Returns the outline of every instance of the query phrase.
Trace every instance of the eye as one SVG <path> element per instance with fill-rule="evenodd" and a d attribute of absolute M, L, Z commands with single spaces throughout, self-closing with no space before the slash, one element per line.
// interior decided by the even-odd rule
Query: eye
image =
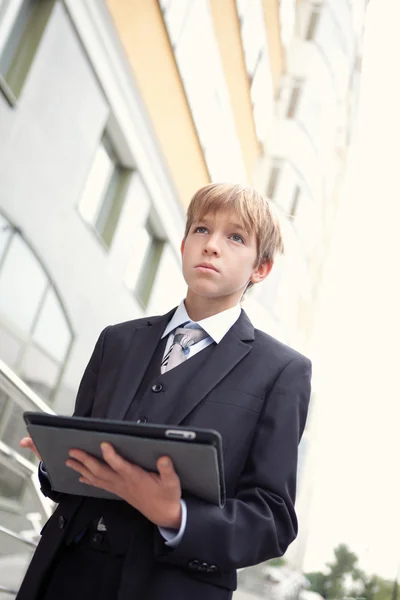
<path fill-rule="evenodd" d="M 229 237 L 231 237 L 233 241 L 244 244 L 244 240 L 242 236 L 238 234 L 233 234 Z"/>
<path fill-rule="evenodd" d="M 193 232 L 196 233 L 204 233 L 208 232 L 208 229 L 206 227 L 202 226 L 197 226 L 199 227 L 195 227 Z"/>

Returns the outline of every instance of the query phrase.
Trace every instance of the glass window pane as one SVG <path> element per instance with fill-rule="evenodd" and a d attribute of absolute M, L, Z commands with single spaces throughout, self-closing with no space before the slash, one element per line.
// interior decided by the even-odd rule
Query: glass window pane
<path fill-rule="evenodd" d="M 98 217 L 115 167 L 114 163 L 103 144 L 98 149 L 96 156 L 88 176 L 78 207 L 80 213 L 85 220 L 94 227 Z"/>
<path fill-rule="evenodd" d="M 173 45 L 177 44 L 179 39 L 189 12 L 191 8 L 191 3 L 186 0 L 171 0 L 167 5 L 162 7 L 164 10 L 164 18 L 170 36 L 171 42 Z M 165 2 L 161 4 L 165 4 Z"/>
<path fill-rule="evenodd" d="M 209 4 L 205 2 L 193 2 L 177 46 L 175 55 L 202 148 L 207 162 L 208 169 L 213 180 L 239 180 L 246 179 L 246 175 L 240 145 L 237 139 L 230 100 L 223 73 L 219 50 L 214 30 Z M 196 50 L 201 47 L 202 53 Z"/>
<path fill-rule="evenodd" d="M 30 18 L 35 0 L 24 0 L 8 39 L 0 55 L 0 71 L 5 78 L 7 78 L 7 74 L 9 70 L 24 33 L 26 27 Z"/>
<path fill-rule="evenodd" d="M 252 0 L 236 0 L 236 5 L 239 18 L 242 19 L 246 13 L 249 7 Z"/>
<path fill-rule="evenodd" d="M 50 359 L 36 347 L 32 346 L 27 351 L 24 357 L 21 378 L 41 397 L 45 400 L 50 399 L 57 383 L 60 370 L 60 366 Z"/>
<path fill-rule="evenodd" d="M 256 69 L 251 89 L 251 96 L 254 106 L 253 111 L 257 135 L 260 141 L 264 141 L 267 135 L 271 117 L 272 117 L 274 105 L 273 100 L 273 90 L 268 58 L 265 52 Z"/>
<path fill-rule="evenodd" d="M 292 39 L 295 22 L 296 14 L 296 0 L 280 0 L 279 10 L 279 14 L 281 27 L 281 38 L 284 45 L 288 45 Z"/>
<path fill-rule="evenodd" d="M 30 331 L 45 290 L 47 283 L 47 279 L 39 263 L 28 247 L 19 236 L 14 236 L 0 274 L 0 311 L 21 330 L 25 332 Z"/>
<path fill-rule="evenodd" d="M 152 241 L 152 237 L 147 227 L 136 230 L 134 233 L 135 245 L 135 249 L 129 262 L 128 265 L 124 280 L 127 287 L 132 291 L 134 291 L 137 285 L 142 268 L 150 249 Z"/>
<path fill-rule="evenodd" d="M 4 431 L 2 435 L 2 441 L 13 449 L 20 451 L 19 442 L 22 437 L 26 434 L 26 427 L 23 418 L 23 409 L 11 401 L 12 403 L 12 408 L 4 426 Z M 30 453 L 24 453 L 26 457 Z"/>
<path fill-rule="evenodd" d="M 20 497 L 24 487 L 25 481 L 22 477 L 6 467 L 2 467 L 0 470 L 0 487 L 1 497 L 11 500 L 18 500 Z"/>
<path fill-rule="evenodd" d="M 20 354 L 21 356 L 22 343 L 1 325 L 0 326 L 0 359 L 4 361 L 10 368 L 17 370 Z"/>
<path fill-rule="evenodd" d="M 257 59 L 262 49 L 264 49 L 266 44 L 266 34 L 265 30 L 263 9 L 260 0 L 255 0 L 247 11 L 242 23 L 241 33 L 246 66 L 248 73 L 252 76 L 256 65 Z"/>
<path fill-rule="evenodd" d="M 298 183 L 298 179 L 297 175 L 291 166 L 287 162 L 283 162 L 281 167 L 276 186 L 273 200 L 289 215 L 291 209 L 294 191 Z"/>
<path fill-rule="evenodd" d="M 0 426 L 1 424 L 1 420 L 8 402 L 9 400 L 9 398 L 5 392 L 0 387 Z"/>
<path fill-rule="evenodd" d="M 57 297 L 53 289 L 49 289 L 46 296 L 40 315 L 33 334 L 33 339 L 44 349 L 59 362 L 63 362 L 71 340 L 71 333 L 64 314 Z"/>
<path fill-rule="evenodd" d="M 158 314 L 168 309 L 168 307 L 177 305 L 185 295 L 186 285 L 181 270 L 180 262 L 169 245 L 165 245 L 162 254 L 153 286 L 148 308 L 149 314 Z"/>

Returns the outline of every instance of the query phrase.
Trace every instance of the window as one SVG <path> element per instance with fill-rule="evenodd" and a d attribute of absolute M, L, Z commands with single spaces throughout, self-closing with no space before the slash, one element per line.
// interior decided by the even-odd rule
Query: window
<path fill-rule="evenodd" d="M 98 233 L 107 247 L 110 247 L 119 219 L 125 199 L 125 194 L 131 171 L 123 167 L 119 161 L 108 137 L 105 134 L 98 149 L 87 179 L 84 189 L 78 204 L 78 210 L 84 221 Z"/>
<path fill-rule="evenodd" d="M 170 245 L 166 242 L 164 246 L 156 276 L 154 281 L 152 293 L 150 297 L 149 304 L 147 308 L 150 314 L 161 314 L 166 312 L 172 306 L 177 306 L 186 294 L 186 284 L 182 275 L 181 262 Z"/>
<path fill-rule="evenodd" d="M 71 327 L 56 291 L 41 263 L 18 229 L 0 214 L 0 358 L 40 396 L 46 401 L 51 402 L 58 388 L 73 339 Z M 13 402 L 4 391 L 0 390 L 0 440 L 22 454 L 29 460 L 34 460 L 30 453 L 22 452 L 19 447 L 19 441 L 26 431 L 22 416 L 22 409 Z M 25 489 L 25 481 L 23 477 L 6 468 L 0 475 L 1 498 L 6 497 L 11 500 L 19 500 Z"/>
<path fill-rule="evenodd" d="M 135 245 L 141 254 L 140 259 L 137 252 L 131 259 L 125 277 L 125 282 L 127 286 L 137 297 L 143 307 L 147 307 L 158 269 L 161 259 L 165 242 L 156 232 L 150 214 L 144 226 L 135 233 Z"/>
<path fill-rule="evenodd" d="M 318 46 L 326 61 L 335 85 L 337 95 L 339 99 L 345 97 L 348 87 L 348 83 L 350 75 L 350 63 L 346 53 L 347 49 L 341 28 L 337 21 L 334 14 L 327 7 L 315 7 L 310 17 L 308 29 L 306 35 L 306 39 L 313 42 Z"/>
<path fill-rule="evenodd" d="M 38 259 L 17 229 L 9 224 L 7 228 L 10 238 L 0 263 L 0 359 L 4 361 L 23 379 L 29 384 L 46 400 L 51 400 L 55 393 L 72 341 L 72 333 L 70 325 L 56 291 L 43 267 Z M 0 224 L 0 232 L 5 230 L 3 224 L 3 230 Z M 7 221 L 2 217 L 2 223 Z"/>
<path fill-rule="evenodd" d="M 127 287 L 136 297 L 143 307 L 147 308 L 165 245 L 165 237 L 162 225 L 152 205 L 151 199 L 140 175 L 136 172 L 133 176 L 128 194 L 133 196 L 136 205 L 134 229 L 132 231 L 132 252 L 125 273 L 124 282 Z"/>
<path fill-rule="evenodd" d="M 238 140 L 231 106 L 218 46 L 213 27 L 213 21 L 208 0 L 193 2 L 182 0 L 160 0 L 160 5 L 170 40 L 175 52 L 175 57 L 198 136 L 211 179 L 215 181 L 237 180 L 245 182 L 247 178 L 240 145 Z"/>
<path fill-rule="evenodd" d="M 302 91 L 303 80 L 295 79 L 293 82 L 293 84 L 290 95 L 286 116 L 289 118 L 294 118 L 296 115 L 297 109 Z"/>
<path fill-rule="evenodd" d="M 273 110 L 273 98 L 272 89 L 270 67 L 266 50 L 261 54 L 253 76 L 250 93 L 253 106 L 253 112 L 256 131 L 257 136 L 260 142 L 265 141 L 268 133 L 270 120 Z"/>
<path fill-rule="evenodd" d="M 292 39 L 296 16 L 296 0 L 280 0 L 279 5 L 279 15 L 281 27 L 281 36 L 282 42 L 284 46 L 288 46 Z"/>
<path fill-rule="evenodd" d="M 322 143 L 326 143 L 326 134 L 325 130 L 326 124 L 322 120 L 327 117 L 328 112 L 323 113 L 323 102 L 322 98 L 323 92 L 320 85 L 311 79 L 306 79 L 288 76 L 284 80 L 280 92 L 280 113 L 283 118 L 291 119 L 295 120 L 309 139 L 315 151 L 319 151 Z"/>
<path fill-rule="evenodd" d="M 291 223 L 301 244 L 305 256 L 310 256 L 314 250 L 319 235 L 322 230 L 321 213 L 321 206 L 314 202 L 309 192 L 309 190 L 300 172 L 288 160 L 276 160 L 271 168 L 270 173 L 268 192 L 269 196 L 283 212 Z"/>
<path fill-rule="evenodd" d="M 241 36 L 246 67 L 250 82 L 250 93 L 253 106 L 253 114 L 257 137 L 262 144 L 265 140 L 267 135 L 269 122 L 273 112 L 273 89 L 268 49 L 268 44 L 262 0 L 253 0 L 249 3 L 242 0 L 237 0 L 236 4 L 241 27 Z"/>
<path fill-rule="evenodd" d="M 271 169 L 268 190 L 268 195 L 284 212 L 288 217 L 293 217 L 297 214 L 301 192 L 300 180 L 300 176 L 287 160 L 277 160 Z"/>
<path fill-rule="evenodd" d="M 0 39 L 4 36 L 5 41 L 0 48 L 0 87 L 11 104 L 15 103 L 21 93 L 47 23 L 54 5 L 54 0 L 20 0 L 6 6 L 1 16 L 0 29 Z"/>
<path fill-rule="evenodd" d="M 308 27 L 306 33 L 306 41 L 310 41 L 314 40 L 318 26 L 318 25 L 320 18 L 320 11 L 319 7 L 315 7 L 312 12 L 309 20 Z"/>
<path fill-rule="evenodd" d="M 21 333 L 28 334 L 31 330 L 43 299 L 47 283 L 47 278 L 40 265 L 28 247 L 20 236 L 14 235 L 0 272 L 0 315 L 4 314 L 9 320 L 16 324 Z"/>

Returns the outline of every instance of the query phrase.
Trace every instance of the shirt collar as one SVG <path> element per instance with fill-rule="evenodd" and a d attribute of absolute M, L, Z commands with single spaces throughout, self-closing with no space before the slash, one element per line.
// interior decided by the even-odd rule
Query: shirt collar
<path fill-rule="evenodd" d="M 219 343 L 233 325 L 239 318 L 241 311 L 241 306 L 238 304 L 233 307 L 197 322 L 216 343 Z M 166 337 L 170 333 L 178 327 L 187 322 L 192 322 L 188 314 L 183 300 L 176 310 L 163 333 L 162 338 Z"/>

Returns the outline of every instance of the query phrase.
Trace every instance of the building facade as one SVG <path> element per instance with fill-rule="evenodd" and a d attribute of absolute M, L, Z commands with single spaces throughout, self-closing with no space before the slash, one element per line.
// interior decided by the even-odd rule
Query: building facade
<path fill-rule="evenodd" d="M 17 586 L 8 560 L 22 556 L 21 542 L 9 532 L 33 539 L 49 508 L 40 502 L 33 480 L 31 458 L 19 450 L 19 440 L 25 432 L 21 414 L 26 407 L 70 414 L 79 381 L 99 332 L 108 324 L 166 311 L 179 302 L 186 290 L 180 274 L 179 246 L 183 234 L 185 210 L 195 190 L 211 181 L 232 181 L 252 184 L 270 196 L 281 218 L 287 250 L 266 281 L 251 290 L 244 306 L 256 326 L 307 353 L 326 251 L 340 194 L 356 105 L 365 0 L 187 0 L 85 0 L 0 0 L 0 527 L 0 561 L 0 585 Z M 292 560 L 300 565 L 301 551 Z"/>

